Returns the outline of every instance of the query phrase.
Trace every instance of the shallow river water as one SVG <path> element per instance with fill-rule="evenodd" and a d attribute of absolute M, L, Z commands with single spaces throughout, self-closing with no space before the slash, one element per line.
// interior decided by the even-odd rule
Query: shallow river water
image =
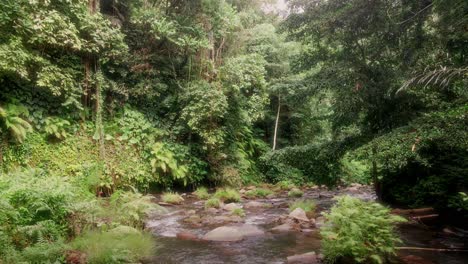
<path fill-rule="evenodd" d="M 155 236 L 157 243 L 157 251 L 150 263 L 184 264 L 199 263 L 213 264 L 224 263 L 286 263 L 287 257 L 314 251 L 320 254 L 320 237 L 316 228 L 305 233 L 300 232 L 282 233 L 271 232 L 271 228 L 279 224 L 276 221 L 280 216 L 289 214 L 288 205 L 295 198 L 288 198 L 286 192 L 269 199 L 256 199 L 255 201 L 270 205 L 266 208 L 244 208 L 246 216 L 237 223 L 227 223 L 221 220 L 229 215 L 226 211 L 208 212 L 203 208 L 204 203 L 189 195 L 185 195 L 185 203 L 175 206 L 167 206 L 168 213 L 151 217 L 147 222 L 147 227 Z M 412 224 L 399 227 L 399 231 L 405 246 L 431 248 L 464 248 L 468 246 L 466 237 L 462 238 L 455 235 L 449 235 L 421 224 Z M 189 233 L 200 237 L 216 227 L 227 225 L 239 225 L 244 223 L 256 226 L 265 231 L 264 235 L 247 238 L 237 242 L 214 242 L 186 240 L 177 238 L 177 234 L 190 232 Z M 351 192 L 346 189 L 335 191 L 312 189 L 306 190 L 303 198 L 314 199 L 317 203 L 317 216 L 323 211 L 329 209 L 333 204 L 334 195 L 349 194 L 367 200 L 374 200 L 375 196 L 369 187 L 362 187 Z M 430 262 L 420 264 L 468 264 L 468 253 L 416 251 L 400 251 L 398 255 L 405 256 L 410 255 L 419 256 Z M 199 225 L 183 220 L 191 217 L 201 219 Z M 243 199 L 240 204 L 245 204 L 251 200 Z M 421 262 L 412 262 L 416 264 Z"/>

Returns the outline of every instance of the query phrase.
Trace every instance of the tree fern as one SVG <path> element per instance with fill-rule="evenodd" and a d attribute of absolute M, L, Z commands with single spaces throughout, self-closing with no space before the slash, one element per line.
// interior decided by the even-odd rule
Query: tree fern
<path fill-rule="evenodd" d="M 2 126 L 5 130 L 9 131 L 12 138 L 18 142 L 23 142 L 28 132 L 32 132 L 32 126 L 22 117 L 27 117 L 29 114 L 28 110 L 22 105 L 7 104 L 6 107 L 0 107 L 0 121 Z"/>

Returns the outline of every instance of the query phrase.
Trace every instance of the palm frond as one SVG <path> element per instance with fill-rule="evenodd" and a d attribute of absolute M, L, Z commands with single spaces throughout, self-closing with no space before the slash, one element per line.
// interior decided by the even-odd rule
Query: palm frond
<path fill-rule="evenodd" d="M 444 88 L 448 86 L 454 79 L 460 78 L 465 78 L 468 74 L 468 67 L 462 68 L 456 68 L 440 67 L 442 68 L 430 71 L 426 71 L 412 78 L 407 81 L 398 89 L 397 93 L 407 89 L 412 86 L 421 85 L 425 88 L 430 85 L 434 86 L 438 86 Z"/>

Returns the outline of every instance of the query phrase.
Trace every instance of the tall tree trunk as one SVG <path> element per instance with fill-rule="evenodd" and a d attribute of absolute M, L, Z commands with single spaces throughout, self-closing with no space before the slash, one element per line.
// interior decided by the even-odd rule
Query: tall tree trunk
<path fill-rule="evenodd" d="M 105 157 L 104 134 L 102 120 L 102 101 L 101 80 L 99 64 L 99 58 L 93 54 L 89 54 L 84 57 L 85 71 L 85 85 L 88 93 L 84 95 L 87 100 L 87 106 L 92 107 L 89 103 L 90 89 L 90 83 L 94 84 L 95 100 L 95 125 L 96 129 L 94 139 L 98 141 L 99 147 L 99 156 L 102 161 Z M 94 14 L 98 12 L 99 6 L 99 0 L 88 0 L 88 10 L 90 14 Z M 92 82 L 88 81 L 92 78 Z"/>
<path fill-rule="evenodd" d="M 276 149 L 277 139 L 277 135 L 279 122 L 281 107 L 281 99 L 279 94 L 278 98 L 278 102 L 277 113 L 276 119 L 274 132 L 273 145 L 272 149 L 274 150 Z"/>
<path fill-rule="evenodd" d="M 375 145 L 372 149 L 372 153 L 373 157 L 372 162 L 372 176 L 374 187 L 377 197 L 377 198 L 380 202 L 382 200 L 382 196 L 381 187 L 378 177 L 378 172 L 377 163 L 375 159 L 377 151 L 377 147 L 376 149 Z"/>
<path fill-rule="evenodd" d="M 84 66 L 84 72 L 85 78 L 83 88 L 83 92 L 82 103 L 84 108 L 89 107 L 91 107 L 91 96 L 93 83 L 92 80 L 93 75 L 95 71 L 96 62 L 96 58 L 91 54 L 85 54 L 82 59 Z M 91 14 L 95 14 L 98 8 L 98 1 L 100 0 L 88 0 L 88 12 Z"/>

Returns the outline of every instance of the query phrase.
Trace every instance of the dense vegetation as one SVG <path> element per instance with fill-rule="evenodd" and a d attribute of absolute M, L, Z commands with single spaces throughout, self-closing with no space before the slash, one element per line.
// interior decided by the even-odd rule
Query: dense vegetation
<path fill-rule="evenodd" d="M 261 182 L 302 184 L 313 183 L 334 186 L 356 182 L 374 184 L 380 200 L 409 207 L 432 206 L 468 217 L 467 191 L 468 187 L 468 108 L 467 69 L 468 38 L 466 33 L 468 2 L 461 0 L 290 0 L 288 16 L 264 12 L 264 4 L 275 1 L 260 0 L 1 0 L 0 7 L 0 220 L 0 262 L 29 261 L 43 257 L 45 262 L 64 257 L 64 249 L 73 257 L 74 250 L 86 251 L 86 245 L 101 239 L 118 240 L 111 229 L 131 227 L 136 241 L 146 236 L 139 231 L 144 213 L 153 210 L 149 198 L 140 194 L 156 190 L 166 190 L 168 202 L 177 202 L 170 192 L 175 189 L 193 189 L 201 185 L 226 187 L 207 202 L 207 207 L 218 207 L 220 201 L 235 201 L 239 199 L 228 187 Z M 94 263 L 131 262 L 146 254 L 152 245 L 137 246 L 142 251 L 121 256 L 108 252 L 109 259 L 97 257 Z M 267 190 L 248 193 L 253 197 L 268 196 Z M 201 189 L 199 197 L 208 197 Z"/>

